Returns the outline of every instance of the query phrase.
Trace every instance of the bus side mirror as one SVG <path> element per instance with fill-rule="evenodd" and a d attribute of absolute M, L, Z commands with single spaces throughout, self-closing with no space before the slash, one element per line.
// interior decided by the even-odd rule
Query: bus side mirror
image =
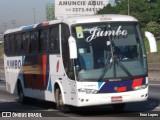
<path fill-rule="evenodd" d="M 77 57 L 77 47 L 75 38 L 72 36 L 70 36 L 68 40 L 69 46 L 70 59 L 76 59 Z"/>
<path fill-rule="evenodd" d="M 149 42 L 150 50 L 151 53 L 156 52 L 157 52 L 157 47 L 156 40 L 154 36 L 151 32 L 146 31 L 145 34 L 146 39 L 147 38 Z"/>

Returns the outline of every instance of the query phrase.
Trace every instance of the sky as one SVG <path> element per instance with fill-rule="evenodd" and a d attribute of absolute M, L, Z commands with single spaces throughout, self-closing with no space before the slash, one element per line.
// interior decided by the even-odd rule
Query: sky
<path fill-rule="evenodd" d="M 54 3 L 55 0 L 0 0 L 0 33 L 3 33 L 6 29 L 15 28 L 22 26 L 33 24 L 34 24 L 34 9 L 35 11 L 35 19 L 36 23 L 40 23 L 41 22 L 46 21 L 46 12 L 45 7 L 47 3 Z M 106 0 L 111 2 L 109 3 L 113 3 L 115 1 L 113 0 Z"/>
<path fill-rule="evenodd" d="M 29 25 L 34 23 L 34 8 L 35 10 L 35 17 L 36 23 L 37 23 L 41 22 L 46 21 L 46 14 L 45 7 L 46 3 L 52 3 L 55 1 L 53 0 L 0 0 L 0 32 L 4 30 L 6 28 L 4 27 L 10 28 L 15 27 L 19 27 L 23 25 Z M 13 25 L 14 21 L 15 22 L 15 26 L 14 27 L 14 23 Z"/>

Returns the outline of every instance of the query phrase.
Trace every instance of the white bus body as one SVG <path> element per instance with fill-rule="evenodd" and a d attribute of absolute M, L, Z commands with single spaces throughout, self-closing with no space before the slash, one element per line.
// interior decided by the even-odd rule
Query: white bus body
<path fill-rule="evenodd" d="M 146 55 L 145 49 L 138 22 L 134 17 L 122 15 L 96 15 L 92 16 L 83 16 L 67 18 L 60 20 L 51 21 L 23 27 L 17 29 L 7 30 L 4 35 L 5 50 L 4 61 L 5 74 L 7 91 L 14 94 L 19 94 L 23 102 L 24 97 L 29 97 L 43 100 L 57 102 L 57 106 L 68 105 L 80 107 L 83 106 L 104 105 L 109 104 L 119 104 L 131 102 L 144 101 L 148 99 L 148 79 Z M 83 59 L 83 64 L 82 66 L 79 59 Z M 61 99 L 55 98 L 59 95 Z M 107 58 L 109 53 L 110 57 Z"/>

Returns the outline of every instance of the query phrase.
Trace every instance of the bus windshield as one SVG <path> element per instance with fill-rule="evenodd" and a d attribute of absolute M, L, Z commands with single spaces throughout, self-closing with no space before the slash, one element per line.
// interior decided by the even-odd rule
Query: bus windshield
<path fill-rule="evenodd" d="M 77 76 L 78 80 L 83 81 L 99 81 L 114 80 L 125 78 L 123 79 L 128 79 L 132 77 L 136 77 L 143 76 L 147 75 L 147 66 L 146 55 L 143 41 L 140 30 L 139 24 L 136 22 L 115 22 L 113 23 L 93 23 L 74 25 L 72 28 L 72 34 L 76 39 L 78 55 L 78 58 L 75 60 Z"/>

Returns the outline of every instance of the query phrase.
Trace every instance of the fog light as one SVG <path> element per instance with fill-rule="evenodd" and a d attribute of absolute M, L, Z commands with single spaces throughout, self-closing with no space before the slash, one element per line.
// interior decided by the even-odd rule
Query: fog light
<path fill-rule="evenodd" d="M 147 97 L 149 95 L 147 94 L 144 96 Z"/>
<path fill-rule="evenodd" d="M 81 102 L 85 101 L 83 100 L 85 99 L 81 99 Z"/>

